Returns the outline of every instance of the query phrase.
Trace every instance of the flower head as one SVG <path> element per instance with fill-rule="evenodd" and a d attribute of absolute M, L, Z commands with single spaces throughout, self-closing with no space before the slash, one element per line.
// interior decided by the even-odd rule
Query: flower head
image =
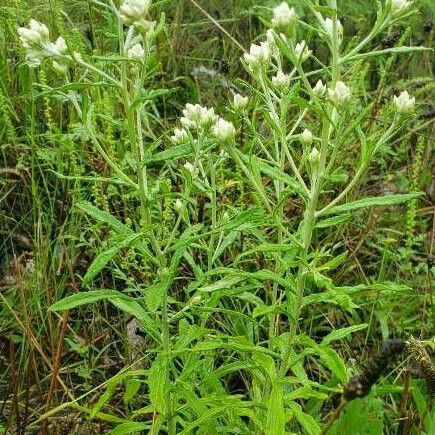
<path fill-rule="evenodd" d="M 335 105 L 339 106 L 346 102 L 346 101 L 350 99 L 351 94 L 351 90 L 350 89 L 345 83 L 341 81 L 337 81 L 337 82 L 334 88 L 330 89 L 328 89 L 328 95 L 331 100 Z"/>
<path fill-rule="evenodd" d="M 39 66 L 41 62 L 44 58 L 56 57 L 62 55 L 67 49 L 65 41 L 60 35 L 55 43 L 50 42 L 48 29 L 46 25 L 32 19 L 29 23 L 29 28 L 21 27 L 18 29 L 18 33 L 24 48 L 26 49 L 26 57 L 29 64 L 31 67 Z"/>
<path fill-rule="evenodd" d="M 282 91 L 286 90 L 290 85 L 290 76 L 286 74 L 281 70 L 278 70 L 276 76 L 272 77 L 272 83 L 275 88 Z"/>
<path fill-rule="evenodd" d="M 214 126 L 213 125 L 212 131 L 213 135 L 218 139 L 222 141 L 225 141 L 233 137 L 234 137 L 236 131 L 234 126 L 231 122 L 227 121 L 222 118 L 219 118 Z"/>
<path fill-rule="evenodd" d="M 392 14 L 395 15 L 399 14 L 403 12 L 404 12 L 410 8 L 413 2 L 408 0 L 388 0 L 390 4 Z"/>
<path fill-rule="evenodd" d="M 194 104 L 187 103 L 183 112 L 183 116 L 180 120 L 183 126 L 189 128 L 197 128 L 206 127 L 215 122 L 217 117 L 214 112 L 214 108 L 209 108 L 209 109 L 198 104 L 192 105 Z"/>
<path fill-rule="evenodd" d="M 151 0 L 124 0 L 120 7 L 119 12 L 121 18 L 126 24 L 131 25 L 139 25 L 143 24 L 147 21 L 146 19 L 151 2 Z"/>
<path fill-rule="evenodd" d="M 139 61 L 143 61 L 145 54 L 144 50 L 141 44 L 137 43 L 127 50 L 127 54 L 129 58 Z"/>
<path fill-rule="evenodd" d="M 305 130 L 300 134 L 300 140 L 302 144 L 307 145 L 311 145 L 313 141 L 313 135 L 311 131 L 307 129 L 303 129 Z"/>
<path fill-rule="evenodd" d="M 258 45 L 252 43 L 250 47 L 250 52 L 244 54 L 244 58 L 248 65 L 252 67 L 256 67 L 260 65 L 268 62 L 270 58 L 271 52 L 268 42 L 262 42 Z"/>
<path fill-rule="evenodd" d="M 298 43 L 297 43 L 294 49 L 295 54 L 298 62 L 300 61 L 301 63 L 305 61 L 311 55 L 312 51 L 308 49 L 308 48 L 305 41 L 304 40 Z"/>
<path fill-rule="evenodd" d="M 296 24 L 297 19 L 297 15 L 293 7 L 291 9 L 286 1 L 284 1 L 273 9 L 273 17 L 272 22 L 273 26 L 278 27 L 283 27 Z"/>
<path fill-rule="evenodd" d="M 405 90 L 398 96 L 394 96 L 393 100 L 396 107 L 397 112 L 400 113 L 404 113 L 409 112 L 413 110 L 415 106 L 415 97 L 410 97 L 409 93 Z"/>
<path fill-rule="evenodd" d="M 312 166 L 316 166 L 319 163 L 320 159 L 320 153 L 315 146 L 310 153 L 308 157 L 308 159 Z"/>
<path fill-rule="evenodd" d="M 237 93 L 238 94 L 234 94 L 233 101 L 233 106 L 235 110 L 241 110 L 245 109 L 248 104 L 249 100 L 250 99 L 246 96 L 243 96 Z"/>
<path fill-rule="evenodd" d="M 183 202 L 178 198 L 175 202 L 175 209 L 180 212 L 183 208 Z"/>
<path fill-rule="evenodd" d="M 188 134 L 186 130 L 184 129 L 175 128 L 173 136 L 170 137 L 171 142 L 175 144 L 177 144 L 186 141 L 188 138 Z"/>
<path fill-rule="evenodd" d="M 314 88 L 313 89 L 314 94 L 320 97 L 324 95 L 326 91 L 326 85 L 319 79 Z"/>

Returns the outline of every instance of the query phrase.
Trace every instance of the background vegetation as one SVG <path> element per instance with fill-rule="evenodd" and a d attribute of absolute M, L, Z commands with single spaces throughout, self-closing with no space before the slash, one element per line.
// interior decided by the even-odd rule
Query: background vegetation
<path fill-rule="evenodd" d="M 175 155 L 169 138 L 185 104 L 198 102 L 226 114 L 234 91 L 247 90 L 239 80 L 248 80 L 239 44 L 246 49 L 263 34 L 276 2 L 249 0 L 199 0 L 202 10 L 189 0 L 155 2 L 151 13 L 156 20 L 164 12 L 165 24 L 148 63 L 142 103 L 143 136 L 151 151 L 147 164 L 153 198 L 154 227 L 159 240 L 183 240 L 186 230 L 200 223 L 209 229 L 214 218 L 223 226 L 214 240 L 199 241 L 175 261 L 166 314 L 161 289 L 154 283 L 167 272 L 155 267 L 148 250 L 122 243 L 128 233 L 117 234 L 116 221 L 132 232 L 144 226 L 137 196 L 122 182 L 111 182 L 113 172 L 94 145 L 91 131 L 73 109 L 67 92 L 76 92 L 85 111 L 92 116 L 105 150 L 127 173 L 136 173 L 135 157 L 128 145 L 128 128 L 124 106 L 112 88 L 101 85 L 101 78 L 75 66 L 68 67 L 69 87 L 49 61 L 36 69 L 29 68 L 16 30 L 33 18 L 47 24 L 52 35 L 62 35 L 70 47 L 108 71 L 117 72 L 118 29 L 115 15 L 96 1 L 76 0 L 4 0 L 0 6 L 0 432 L 9 433 L 160 433 L 274 433 L 245 402 L 253 403 L 276 353 L 281 332 L 285 331 L 288 313 L 273 303 L 273 276 L 247 275 L 270 269 L 287 248 L 277 241 L 272 214 L 259 214 L 247 176 L 235 165 L 222 166 L 216 175 L 217 210 L 183 166 L 186 155 Z M 350 194 L 350 199 L 420 191 L 424 194 L 404 204 L 360 209 L 348 220 L 316 234 L 312 260 L 316 271 L 308 282 L 314 296 L 330 282 L 349 291 L 348 298 L 332 304 L 322 298 L 302 311 L 296 354 L 303 354 L 288 374 L 295 382 L 285 390 L 288 433 L 319 433 L 339 405 L 344 383 L 371 365 L 386 340 L 416 338 L 431 353 L 435 328 L 434 283 L 435 198 L 433 53 L 427 51 L 369 59 L 358 65 L 351 78 L 360 101 L 386 102 L 405 88 L 417 98 L 415 117 L 391 143 L 380 150 L 364 179 Z M 412 357 L 390 358 L 388 345 L 381 358 L 387 367 L 367 397 L 352 401 L 338 417 L 330 433 L 435 433 L 435 417 L 427 372 Z M 402 46 L 433 46 L 433 1 L 418 1 L 419 13 L 394 25 L 371 43 L 371 50 Z M 340 1 L 338 14 L 344 26 L 344 47 L 368 33 L 376 17 L 376 1 Z M 119 290 L 141 302 L 147 321 L 133 310 L 105 300 L 65 311 L 49 311 L 52 304 L 78 292 L 101 289 Z M 162 316 L 169 316 L 171 367 L 152 364 L 162 355 L 153 334 L 164 334 Z M 297 196 L 290 196 L 283 207 L 286 225 L 297 227 L 305 206 Z M 312 26 L 303 35 L 319 59 L 327 59 L 327 49 Z M 370 132 L 389 123 L 385 112 L 373 110 L 363 125 Z M 357 156 L 357 150 L 348 150 L 335 177 L 344 181 Z M 305 0 L 293 0 L 300 19 L 312 25 L 315 20 Z M 96 273 L 89 277 L 89 267 L 97 256 L 119 246 Z M 258 405 L 270 425 L 275 402 L 268 392 L 269 401 Z M 269 196 L 275 175 L 257 172 Z M 327 337 L 328 354 L 304 351 L 310 346 L 312 350 Z M 248 153 L 256 145 L 240 133 L 239 145 Z M 176 210 L 176 199 L 188 200 L 189 212 Z M 246 275 L 224 275 L 223 268 L 242 270 Z M 327 334 L 350 327 L 342 337 Z M 271 352 L 258 353 L 253 346 L 261 346 Z M 171 424 L 163 416 L 178 414 Z M 255 125 L 263 135 L 265 121 Z"/>

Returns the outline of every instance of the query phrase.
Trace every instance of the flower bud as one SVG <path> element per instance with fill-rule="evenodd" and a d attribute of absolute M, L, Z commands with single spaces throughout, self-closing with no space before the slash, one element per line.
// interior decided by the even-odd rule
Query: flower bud
<path fill-rule="evenodd" d="M 277 75 L 273 77 L 272 78 L 272 83 L 275 88 L 281 91 L 283 91 L 287 90 L 290 85 L 290 81 L 291 79 L 289 75 L 285 74 L 282 70 L 278 70 Z"/>
<path fill-rule="evenodd" d="M 283 1 L 282 3 L 277 6 L 273 9 L 273 14 L 272 25 L 275 27 L 279 27 L 294 26 L 297 21 L 297 15 L 294 8 L 290 8 L 287 2 Z"/>
<path fill-rule="evenodd" d="M 300 135 L 300 140 L 303 145 L 311 145 L 313 141 L 314 138 L 312 133 L 310 130 L 306 129 L 304 129 L 304 130 Z"/>
<path fill-rule="evenodd" d="M 230 122 L 223 119 L 224 118 L 219 118 L 214 126 L 213 125 L 212 131 L 213 135 L 218 139 L 222 141 L 225 141 L 235 136 L 235 129 L 234 125 Z"/>
<path fill-rule="evenodd" d="M 312 52 L 313 51 L 309 50 L 307 46 L 305 41 L 303 40 L 295 46 L 294 50 L 296 57 L 297 61 L 302 63 L 303 62 L 308 59 Z"/>
<path fill-rule="evenodd" d="M 238 94 L 234 94 L 233 101 L 233 106 L 235 110 L 241 110 L 245 109 L 249 102 L 249 98 L 247 96 L 243 96 L 237 93 Z"/>
<path fill-rule="evenodd" d="M 324 30 L 329 37 L 332 38 L 333 36 L 333 20 L 330 18 L 326 18 L 323 22 L 323 26 Z M 340 21 L 338 19 L 337 21 L 337 30 L 338 38 L 340 42 L 343 38 L 343 27 Z"/>
<path fill-rule="evenodd" d="M 262 42 L 258 45 L 252 43 L 250 47 L 250 52 L 244 54 L 244 58 L 247 63 L 250 67 L 255 68 L 264 64 L 268 63 L 270 59 L 271 51 L 268 42 Z"/>
<path fill-rule="evenodd" d="M 399 114 L 409 112 L 413 110 L 415 106 L 415 97 L 410 97 L 409 93 L 405 90 L 398 96 L 394 96 L 393 98 L 396 109 Z"/>
<path fill-rule="evenodd" d="M 145 53 L 143 48 L 141 44 L 137 43 L 127 50 L 127 56 L 133 60 L 139 61 L 143 61 L 144 59 Z"/>
<path fill-rule="evenodd" d="M 308 159 L 311 165 L 314 167 L 320 162 L 320 152 L 314 147 L 310 153 L 308 157 Z"/>
<path fill-rule="evenodd" d="M 119 9 L 119 13 L 122 20 L 128 25 L 134 25 L 136 26 L 145 23 L 149 8 L 151 4 L 151 0 L 124 0 Z"/>
<path fill-rule="evenodd" d="M 187 103 L 183 112 L 183 116 L 180 120 L 182 125 L 187 128 L 196 128 L 207 127 L 211 124 L 216 121 L 217 117 L 214 112 L 214 108 L 209 108 L 203 107 L 198 104 L 192 105 L 194 104 Z"/>
<path fill-rule="evenodd" d="M 345 83 L 341 81 L 338 81 L 333 89 L 328 89 L 328 95 L 331 101 L 337 106 L 339 106 L 343 104 L 350 99 L 351 94 L 351 90 L 350 89 Z"/>
<path fill-rule="evenodd" d="M 184 129 L 175 128 L 173 136 L 170 137 L 171 142 L 175 144 L 177 144 L 186 141 L 188 138 L 188 134 L 186 130 Z"/>
<path fill-rule="evenodd" d="M 183 202 L 178 198 L 175 202 L 175 209 L 180 212 L 183 208 Z"/>
<path fill-rule="evenodd" d="M 323 84 L 322 80 L 319 79 L 314 88 L 313 89 L 313 93 L 318 96 L 320 97 L 324 95 L 326 91 L 326 86 L 327 85 Z"/>

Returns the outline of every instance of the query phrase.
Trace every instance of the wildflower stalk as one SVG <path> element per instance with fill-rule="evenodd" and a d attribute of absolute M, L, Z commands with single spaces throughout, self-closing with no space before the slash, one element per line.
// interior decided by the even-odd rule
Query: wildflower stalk
<path fill-rule="evenodd" d="M 328 154 L 328 148 L 330 136 L 333 128 L 333 124 L 338 116 L 336 109 L 333 103 L 329 103 L 327 111 L 322 120 L 322 134 L 321 141 L 319 165 L 316 176 L 313 176 L 308 197 L 308 200 L 301 227 L 302 231 L 302 245 L 298 269 L 295 284 L 295 294 L 293 311 L 290 316 L 289 341 L 283 351 L 278 373 L 281 378 L 284 377 L 287 371 L 293 343 L 297 330 L 298 320 L 300 316 L 305 287 L 306 284 L 308 256 L 312 240 L 314 227 L 316 222 L 316 211 L 324 177 L 326 173 L 326 162 Z M 337 5 L 335 0 L 331 0 L 331 6 L 335 11 L 333 19 L 331 51 L 331 76 L 332 78 L 331 87 L 334 87 L 340 77 L 339 40 L 337 21 Z M 301 78 L 307 78 L 302 73 Z"/>

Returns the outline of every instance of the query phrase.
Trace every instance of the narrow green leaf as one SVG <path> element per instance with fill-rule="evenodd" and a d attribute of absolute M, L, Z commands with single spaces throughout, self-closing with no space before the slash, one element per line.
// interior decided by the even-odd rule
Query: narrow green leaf
<path fill-rule="evenodd" d="M 97 274 L 106 266 L 108 262 L 116 256 L 121 249 L 128 247 L 138 240 L 143 235 L 139 234 L 131 234 L 129 235 L 121 236 L 122 238 L 115 244 L 99 254 L 94 260 L 88 269 L 82 281 L 86 284 L 90 284 Z"/>
<path fill-rule="evenodd" d="M 51 311 L 63 311 L 71 309 L 103 300 L 107 300 L 113 297 L 129 297 L 115 290 L 103 289 L 101 290 L 96 290 L 84 292 L 80 292 L 70 296 L 68 296 L 61 300 L 54 303 L 49 309 Z"/>
<path fill-rule="evenodd" d="M 123 423 L 117 426 L 110 432 L 109 431 L 109 435 L 121 435 L 136 434 L 140 433 L 145 430 L 150 429 L 150 423 L 140 422 L 126 422 L 128 423 Z"/>
<path fill-rule="evenodd" d="M 367 328 L 368 324 L 362 324 L 358 325 L 355 325 L 344 328 L 339 329 L 333 331 L 323 338 L 322 343 L 321 341 L 321 346 L 327 346 L 333 341 L 339 340 L 345 337 L 354 332 L 362 330 L 366 328 Z"/>
<path fill-rule="evenodd" d="M 302 411 L 302 409 L 300 405 L 294 402 L 290 402 L 288 405 L 293 412 L 296 419 L 305 431 L 307 435 L 316 435 L 320 434 L 321 430 L 318 424 L 314 418 L 310 415 Z"/>
<path fill-rule="evenodd" d="M 420 192 L 414 192 L 416 193 L 402 194 L 388 195 L 376 197 L 369 197 L 365 198 L 345 204 L 337 206 L 331 208 L 326 210 L 324 214 L 340 214 L 349 212 L 357 209 L 370 207 L 375 206 L 388 206 L 400 204 L 404 203 L 410 200 L 418 197 L 424 194 Z"/>

